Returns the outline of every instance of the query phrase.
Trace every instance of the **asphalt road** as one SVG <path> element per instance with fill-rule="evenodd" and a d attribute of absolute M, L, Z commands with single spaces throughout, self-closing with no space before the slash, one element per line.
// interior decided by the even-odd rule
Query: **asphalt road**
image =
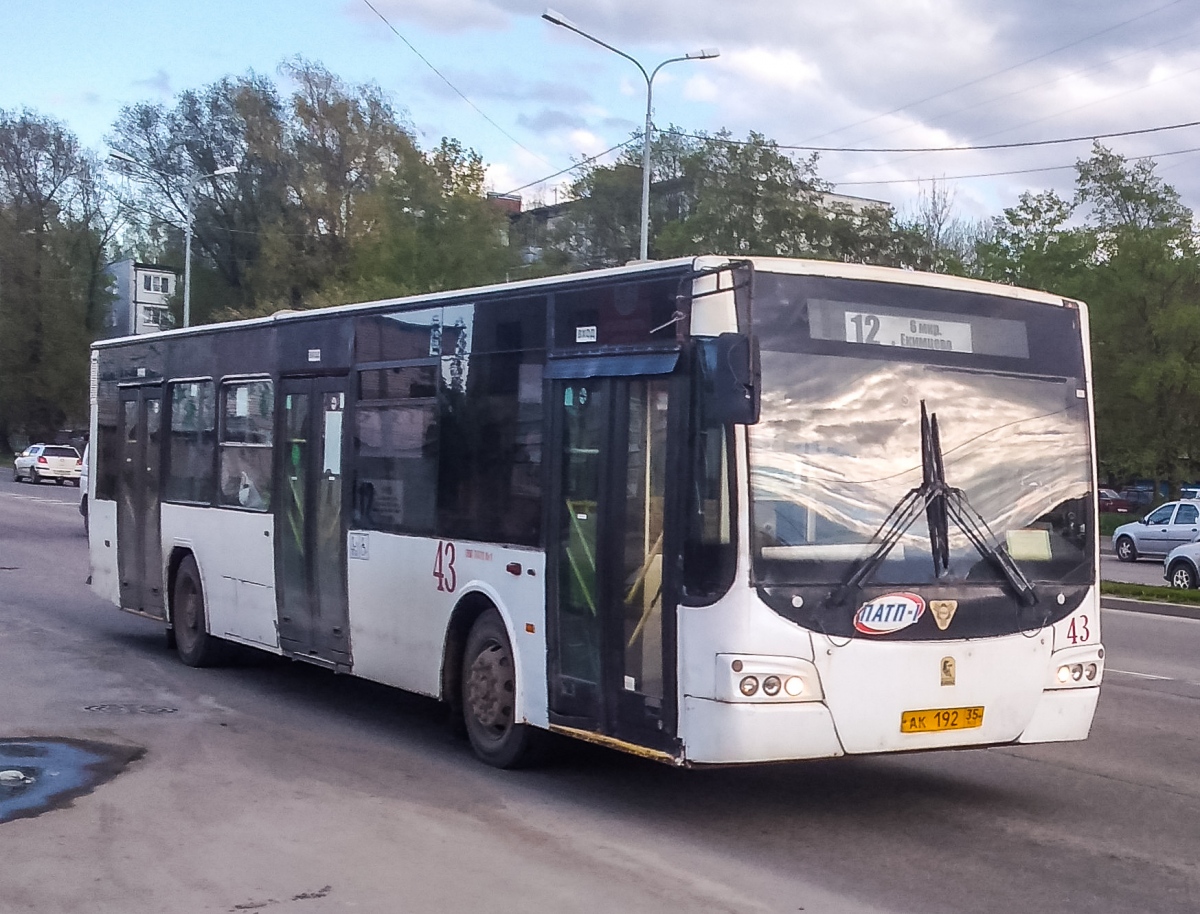
<path fill-rule="evenodd" d="M 447 729 L 436 703 L 265 656 L 219 670 L 189 670 L 166 651 L 160 628 L 97 601 L 85 587 L 85 545 L 72 488 L 16 486 L 0 479 L 0 742 L 20 737 L 66 737 L 123 747 L 128 768 L 67 807 L 0 824 L 0 911 L 112 914 L 265 911 L 269 914 L 353 912 L 893 912 L 1010 914 L 1017 911 L 1188 912 L 1200 911 L 1200 621 L 1105 611 L 1109 671 L 1092 736 L 1084 743 L 860 759 L 710 771 L 679 771 L 591 747 L 572 746 L 546 769 L 504 773 L 481 766 Z"/>
<path fill-rule="evenodd" d="M 1158 586 L 1168 586 L 1165 577 L 1162 557 L 1141 559 L 1133 562 L 1120 562 L 1112 551 L 1111 537 L 1103 537 L 1101 543 L 1101 578 L 1105 580 L 1128 583 Z"/>

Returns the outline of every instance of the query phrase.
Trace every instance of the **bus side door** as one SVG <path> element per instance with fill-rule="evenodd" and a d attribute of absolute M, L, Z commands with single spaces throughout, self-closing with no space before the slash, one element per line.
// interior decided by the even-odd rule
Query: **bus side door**
<path fill-rule="evenodd" d="M 345 543 L 344 418 L 346 414 L 346 378 L 284 378 L 281 382 L 281 401 L 276 466 L 279 497 L 276 515 L 276 573 L 280 644 L 284 651 L 333 666 L 350 665 L 350 656 Z"/>
<path fill-rule="evenodd" d="M 652 748 L 670 749 L 675 734 L 675 591 L 669 557 L 678 549 L 669 519 L 676 497 L 670 467 L 681 465 L 675 452 L 680 435 L 667 433 L 674 420 L 671 406 L 674 388 L 672 377 L 598 377 L 552 383 L 552 460 L 547 562 L 550 567 L 547 598 L 551 721 Z"/>
<path fill-rule="evenodd" d="M 117 513 L 117 552 L 121 607 L 161 619 L 164 615 L 160 521 L 161 417 L 162 391 L 160 386 L 123 387 L 120 392 L 120 460 L 116 491 Z"/>

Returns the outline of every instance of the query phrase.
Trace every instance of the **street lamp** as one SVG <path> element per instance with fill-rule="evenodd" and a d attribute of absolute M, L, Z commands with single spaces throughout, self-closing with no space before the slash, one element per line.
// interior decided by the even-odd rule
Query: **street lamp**
<path fill-rule="evenodd" d="M 706 48 L 662 61 L 649 73 L 637 59 L 583 30 L 561 14 L 549 8 L 541 16 L 546 21 L 574 32 L 635 64 L 646 82 L 646 114 L 643 140 L 641 213 L 640 228 L 640 261 L 648 260 L 648 238 L 651 142 L 652 88 L 653 81 L 658 72 L 669 63 L 691 60 L 704 60 L 719 57 L 720 53 L 717 48 Z"/>
<path fill-rule="evenodd" d="M 234 166 L 222 166 L 211 173 L 203 174 L 194 174 L 189 178 L 186 198 L 187 206 L 185 229 L 185 255 L 183 317 L 183 327 L 190 327 L 190 294 L 191 248 L 193 229 L 196 185 L 202 180 L 237 173 L 238 169 Z M 109 152 L 109 157 L 133 166 L 165 176 L 165 173 L 126 154 L 115 150 Z"/>

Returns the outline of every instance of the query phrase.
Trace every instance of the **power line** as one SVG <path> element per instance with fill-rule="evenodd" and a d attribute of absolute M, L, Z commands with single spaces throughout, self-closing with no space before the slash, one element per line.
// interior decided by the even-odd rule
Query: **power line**
<path fill-rule="evenodd" d="M 551 165 L 549 161 L 524 145 L 501 126 L 481 109 L 456 86 L 435 66 L 403 35 L 390 22 L 369 0 L 362 0 L 388 28 L 431 70 L 452 90 L 491 125 L 518 147 L 546 164 Z"/>
<path fill-rule="evenodd" d="M 1005 143 L 933 147 L 827 147 L 793 144 L 783 144 L 770 142 L 762 143 L 713 137 L 709 135 L 668 131 L 680 136 L 693 139 L 715 139 L 732 145 L 768 147 L 780 149 L 815 152 L 838 153 L 922 153 L 984 151 L 1041 147 L 1087 141 L 1143 135 L 1200 126 L 1200 120 L 1125 131 L 1091 134 L 1043 140 Z"/>
<path fill-rule="evenodd" d="M 635 136 L 592 156 L 583 159 L 573 165 L 536 180 L 530 182 L 506 192 L 506 195 L 514 194 L 529 187 L 544 183 L 566 173 L 577 170 L 596 161 L 614 151 L 621 148 L 629 146 L 636 141 L 641 142 L 640 137 Z"/>
<path fill-rule="evenodd" d="M 835 188 L 839 187 L 873 185 L 907 184 L 938 180 L 943 181 L 963 180 L 1028 174 L 1077 168 L 1078 163 L 1034 168 L 949 176 L 855 181 L 830 181 Z M 1172 156 L 1188 154 L 1200 151 L 1200 146 L 1186 149 L 1135 157 L 1135 161 L 1164 158 Z"/>

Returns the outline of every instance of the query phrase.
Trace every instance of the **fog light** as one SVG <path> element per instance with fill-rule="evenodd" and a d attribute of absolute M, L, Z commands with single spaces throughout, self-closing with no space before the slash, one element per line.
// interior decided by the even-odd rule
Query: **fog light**
<path fill-rule="evenodd" d="M 1070 673 L 1071 677 L 1074 681 L 1078 681 L 1082 678 L 1083 672 L 1083 668 L 1081 664 L 1072 664 L 1070 668 Z"/>
<path fill-rule="evenodd" d="M 802 678 L 795 676 L 787 678 L 784 683 L 784 690 L 788 696 L 795 697 L 801 695 L 804 689 L 804 684 Z"/>
<path fill-rule="evenodd" d="M 1066 666 L 1060 666 L 1057 671 L 1056 677 L 1059 682 L 1063 684 L 1067 683 L 1071 677 L 1070 667 Z"/>
<path fill-rule="evenodd" d="M 1085 673 L 1086 678 L 1090 681 L 1094 680 L 1098 674 L 1098 666 L 1094 663 L 1086 664 Z"/>
<path fill-rule="evenodd" d="M 743 668 L 743 663 L 740 659 L 732 661 L 731 667 L 734 672 L 741 672 Z"/>
<path fill-rule="evenodd" d="M 742 694 L 748 697 L 752 696 L 757 692 L 759 683 L 757 678 L 753 676 L 747 676 L 742 678 L 739 684 L 739 688 Z"/>
<path fill-rule="evenodd" d="M 769 696 L 773 696 L 778 695 L 781 689 L 782 685 L 780 678 L 774 675 L 770 675 L 765 678 L 762 685 L 764 693 Z"/>

